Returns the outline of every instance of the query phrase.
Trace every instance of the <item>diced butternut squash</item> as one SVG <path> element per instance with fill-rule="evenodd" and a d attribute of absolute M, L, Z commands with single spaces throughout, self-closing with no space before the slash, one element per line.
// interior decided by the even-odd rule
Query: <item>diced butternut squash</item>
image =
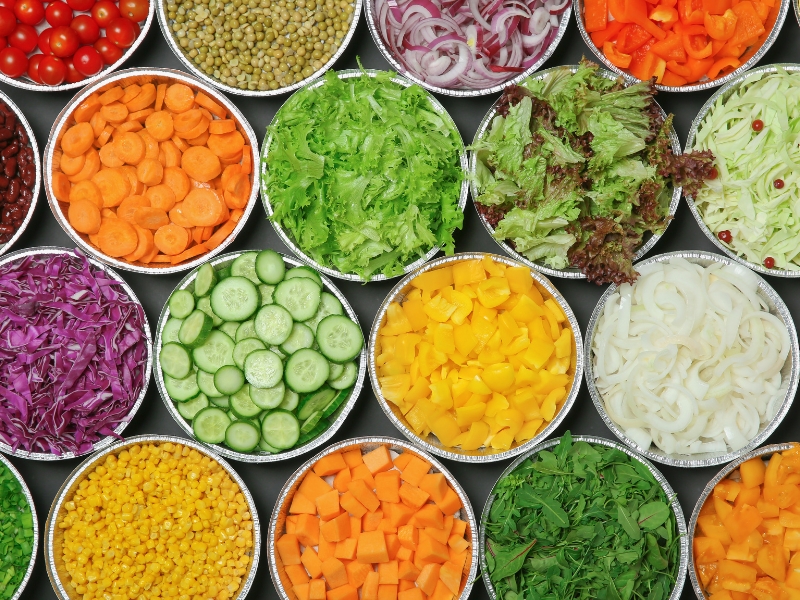
<path fill-rule="evenodd" d="M 403 483 L 400 488 L 399 493 L 402 502 L 411 507 L 418 509 L 427 502 L 429 495 L 416 486 L 407 483 Z"/>
<path fill-rule="evenodd" d="M 315 473 L 309 471 L 300 485 L 297 491 L 310 499 L 315 500 L 320 496 L 332 490 L 331 486 Z"/>
<path fill-rule="evenodd" d="M 362 531 L 358 538 L 357 551 L 357 561 L 365 563 L 383 563 L 389 561 L 385 540 L 385 534 L 381 531 Z"/>
<path fill-rule="evenodd" d="M 304 495 L 300 493 L 295 493 L 289 511 L 292 514 L 304 514 L 317 515 L 317 510 L 314 501 L 309 499 Z"/>
<path fill-rule="evenodd" d="M 358 600 L 358 592 L 355 588 L 348 584 L 345 584 L 334 589 L 328 590 L 326 597 L 327 600 Z"/>
<path fill-rule="evenodd" d="M 376 493 L 377 498 L 381 501 L 397 503 L 400 502 L 399 492 L 400 484 L 400 472 L 394 469 L 388 471 L 382 472 L 375 475 Z"/>
<path fill-rule="evenodd" d="M 439 579 L 441 564 L 429 563 L 423 567 L 416 581 L 417 586 L 428 596 L 432 595 L 436 587 L 436 583 Z"/>
<path fill-rule="evenodd" d="M 323 523 L 320 528 L 321 535 L 329 542 L 339 542 L 349 537 L 350 535 L 350 516 L 346 513 L 342 513 L 337 517 L 329 521 Z"/>
<path fill-rule="evenodd" d="M 421 560 L 426 562 L 443 563 L 447 561 L 450 557 L 446 544 L 434 539 L 429 535 L 422 531 L 417 547 L 416 554 Z"/>
<path fill-rule="evenodd" d="M 301 556 L 301 562 L 312 579 L 318 578 L 322 573 L 322 562 L 319 558 L 316 551 L 310 547 L 306 547 Z"/>
<path fill-rule="evenodd" d="M 402 480 L 418 487 L 423 477 L 428 474 L 431 468 L 431 464 L 413 455 L 402 472 L 401 477 Z"/>
<path fill-rule="evenodd" d="M 338 491 L 331 488 L 330 490 L 321 495 L 316 498 L 316 505 L 318 513 L 323 521 L 327 521 L 332 519 L 341 514 L 340 499 Z"/>
<path fill-rule="evenodd" d="M 348 584 L 348 576 L 344 564 L 338 559 L 334 557 L 331 557 L 322 562 L 322 571 L 328 586 L 333 589 Z"/>
<path fill-rule="evenodd" d="M 295 565 L 301 564 L 301 557 L 299 541 L 296 535 L 292 534 L 287 534 L 280 537 L 276 543 L 276 547 L 282 562 L 284 566 Z"/>
<path fill-rule="evenodd" d="M 324 456 L 313 465 L 313 470 L 318 476 L 323 477 L 336 474 L 347 466 L 342 456 L 342 454 L 337 452 Z"/>

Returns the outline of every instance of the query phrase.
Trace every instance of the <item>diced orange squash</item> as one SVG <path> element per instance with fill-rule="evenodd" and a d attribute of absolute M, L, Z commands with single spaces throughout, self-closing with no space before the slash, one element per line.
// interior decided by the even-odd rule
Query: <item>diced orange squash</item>
<path fill-rule="evenodd" d="M 378 595 L 379 577 L 377 571 L 370 571 L 367 575 L 361 591 L 361 600 L 378 600 Z"/>
<path fill-rule="evenodd" d="M 363 463 L 355 467 L 351 468 L 351 481 L 361 480 L 364 481 L 371 490 L 375 488 L 375 484 L 373 475 L 365 464 Z M 349 490 L 349 483 L 348 488 Z"/>
<path fill-rule="evenodd" d="M 415 456 L 410 452 L 403 452 L 396 457 L 393 462 L 396 469 L 402 472 L 411 459 Z"/>
<path fill-rule="evenodd" d="M 441 510 L 434 504 L 427 503 L 423 505 L 414 515 L 411 519 L 410 524 L 420 528 L 430 527 L 442 530 L 444 521 L 444 516 Z"/>
<path fill-rule="evenodd" d="M 362 522 L 361 518 L 351 516 L 350 520 L 351 522 L 351 537 L 357 537 L 361 532 Z"/>
<path fill-rule="evenodd" d="M 295 493 L 290 506 L 289 513 L 294 514 L 304 514 L 317 515 L 317 510 L 314 501 L 309 499 L 304 495 L 299 493 Z"/>
<path fill-rule="evenodd" d="M 346 468 L 347 466 L 343 458 L 341 453 L 336 452 L 325 456 L 320 459 L 314 464 L 313 469 L 314 472 L 321 477 L 333 475 Z"/>
<path fill-rule="evenodd" d="M 326 597 L 327 600 L 358 600 L 358 591 L 352 586 L 348 584 L 345 584 L 334 589 L 328 590 Z"/>
<path fill-rule="evenodd" d="M 401 561 L 407 560 L 413 563 L 413 559 L 414 553 L 411 549 L 401 546 L 398 550 L 395 558 Z"/>
<path fill-rule="evenodd" d="M 717 539 L 706 537 L 696 535 L 693 541 L 693 548 L 696 564 L 703 564 L 713 563 L 726 558 L 726 552 L 721 542 Z"/>
<path fill-rule="evenodd" d="M 436 506 L 446 515 L 453 515 L 463 507 L 463 505 L 459 497 L 453 489 L 448 487 L 448 489 L 445 494 L 445 498 L 441 502 L 436 502 Z"/>
<path fill-rule="evenodd" d="M 418 529 L 412 525 L 405 525 L 398 528 L 398 537 L 401 545 L 412 550 L 416 550 L 419 538 L 418 533 Z"/>
<path fill-rule="evenodd" d="M 321 536 L 330 542 L 338 542 L 350 537 L 350 518 L 347 513 L 343 513 L 335 518 L 322 524 L 320 528 Z"/>
<path fill-rule="evenodd" d="M 323 521 L 328 521 L 340 515 L 341 513 L 339 492 L 332 488 L 327 492 L 317 497 L 316 498 L 316 503 L 317 511 Z"/>
<path fill-rule="evenodd" d="M 378 530 L 380 528 L 380 524 L 383 519 L 383 511 L 376 511 L 372 512 L 368 512 L 362 519 L 362 532 L 369 532 Z"/>
<path fill-rule="evenodd" d="M 282 562 L 284 566 L 295 565 L 301 564 L 301 558 L 299 541 L 296 535 L 292 534 L 287 534 L 280 537 L 276 543 L 276 546 Z"/>
<path fill-rule="evenodd" d="M 348 584 L 348 576 L 344 565 L 341 560 L 334 557 L 328 557 L 322 564 L 322 569 L 324 577 L 328 586 L 332 589 Z"/>
<path fill-rule="evenodd" d="M 430 600 L 453 600 L 454 595 L 443 582 L 441 579 L 436 582 L 434 593 L 430 596 Z"/>
<path fill-rule="evenodd" d="M 445 477 L 442 473 L 431 473 L 423 476 L 418 485 L 420 489 L 429 494 L 430 498 L 435 502 L 439 502 L 444 500 L 446 492 L 449 488 L 449 486 Z"/>
<path fill-rule="evenodd" d="M 296 534 L 300 543 L 304 546 L 317 546 L 319 541 L 320 529 L 320 519 L 316 516 L 306 514 L 302 514 L 298 516 L 296 527 Z"/>
<path fill-rule="evenodd" d="M 429 494 L 425 492 L 418 487 L 407 483 L 403 483 L 400 488 L 399 493 L 402 502 L 407 505 L 416 509 L 419 509 L 422 505 L 426 503 L 429 498 Z"/>
<path fill-rule="evenodd" d="M 426 597 L 420 589 L 415 587 L 411 587 L 410 589 L 404 590 L 399 591 L 398 596 L 398 600 L 426 600 Z"/>
<path fill-rule="evenodd" d="M 385 533 L 385 539 L 387 547 L 387 552 L 390 560 L 395 560 L 397 553 L 401 547 L 398 535 L 395 533 Z"/>
<path fill-rule="evenodd" d="M 380 501 L 370 487 L 368 487 L 365 481 L 360 479 L 349 482 L 348 491 L 369 511 L 376 511 L 380 506 Z"/>
<path fill-rule="evenodd" d="M 292 586 L 292 590 L 296 596 L 297 600 L 310 600 L 310 587 L 309 583 L 302 583 L 300 584 L 296 584 Z"/>
<path fill-rule="evenodd" d="M 443 563 L 447 561 L 450 556 L 446 545 L 427 534 L 421 531 L 415 554 L 423 561 L 428 562 Z"/>
<path fill-rule="evenodd" d="M 363 460 L 362 453 L 360 449 L 356 449 L 348 451 L 342 453 L 343 458 L 348 468 L 353 469 L 359 465 L 363 464 Z"/>
<path fill-rule="evenodd" d="M 413 456 L 408 462 L 401 475 L 402 480 L 418 487 L 423 477 L 431 470 L 431 464 L 415 456 Z"/>
<path fill-rule="evenodd" d="M 301 556 L 301 560 L 303 565 L 311 577 L 313 579 L 318 578 L 322 573 L 322 562 L 319 558 L 317 553 L 312 547 L 306 547 Z"/>
<path fill-rule="evenodd" d="M 358 589 L 362 587 L 368 577 L 369 573 L 374 572 L 372 565 L 370 564 L 361 563 L 355 560 L 352 560 L 346 564 L 346 569 L 348 576 L 350 585 Z"/>
<path fill-rule="evenodd" d="M 386 503 L 389 510 L 386 514 L 386 516 L 394 527 L 398 528 L 409 523 L 415 513 L 415 509 L 402 503 Z"/>
<path fill-rule="evenodd" d="M 328 542 L 325 538 L 321 536 L 318 548 L 318 558 L 323 561 L 330 557 L 334 556 L 337 543 L 335 542 Z"/>
<path fill-rule="evenodd" d="M 356 556 L 358 561 L 364 563 L 383 563 L 389 561 L 385 538 L 385 534 L 381 531 L 362 531 L 358 538 L 357 551 Z"/>
<path fill-rule="evenodd" d="M 352 492 L 348 491 L 340 496 L 339 501 L 341 507 L 351 515 L 359 518 L 368 512 L 367 508 L 354 496 Z"/>
<path fill-rule="evenodd" d="M 455 564 L 459 565 L 462 570 L 465 570 L 469 556 L 469 553 L 466 551 L 460 552 L 455 552 L 452 548 L 448 548 L 449 554 L 449 560 Z"/>
<path fill-rule="evenodd" d="M 379 584 L 396 585 L 399 583 L 398 568 L 399 566 L 397 560 L 390 560 L 378 565 Z"/>
<path fill-rule="evenodd" d="M 398 592 L 398 584 L 378 584 L 378 600 L 397 600 Z"/>
<path fill-rule="evenodd" d="M 698 526 L 704 535 L 719 540 L 723 545 L 727 545 L 731 543 L 731 539 L 730 535 L 720 519 L 716 514 L 711 515 L 706 515 L 698 516 Z"/>
<path fill-rule="evenodd" d="M 338 492 L 343 494 L 347 491 L 349 483 L 352 479 L 350 468 L 346 468 L 339 471 L 334 478 L 333 482 L 333 486 Z"/>
<path fill-rule="evenodd" d="M 732 540 L 738 543 L 745 542 L 752 531 L 755 531 L 763 519 L 756 507 L 745 504 L 734 508 L 731 513 L 723 522 Z"/>
<path fill-rule="evenodd" d="M 351 561 L 355 559 L 357 542 L 357 539 L 349 537 L 341 541 L 337 542 L 334 557 L 343 560 Z"/>
<path fill-rule="evenodd" d="M 308 583 L 310 579 L 305 569 L 302 565 L 289 565 L 285 566 L 285 570 L 291 581 L 293 585 L 300 585 Z"/>
<path fill-rule="evenodd" d="M 450 591 L 456 596 L 459 592 L 462 576 L 462 572 L 461 567 L 450 561 L 446 561 L 442 566 L 440 572 L 440 579 Z"/>
<path fill-rule="evenodd" d="M 755 457 L 741 464 L 739 468 L 742 484 L 746 488 L 753 488 L 759 486 L 764 483 L 764 479 L 766 470 L 766 465 L 761 457 Z"/>
<path fill-rule="evenodd" d="M 378 529 L 385 533 L 390 534 L 388 533 L 396 534 L 397 529 L 391 522 L 388 518 L 384 517 L 379 521 Z"/>
<path fill-rule="evenodd" d="M 400 502 L 399 494 L 400 482 L 400 472 L 395 469 L 375 474 L 376 494 L 377 498 L 381 501 L 397 503 Z"/>
<path fill-rule="evenodd" d="M 436 583 L 439 579 L 441 564 L 429 563 L 424 566 L 416 580 L 417 586 L 428 596 L 432 595 L 436 587 Z"/>
<path fill-rule="evenodd" d="M 288 515 L 286 518 L 286 534 L 296 534 L 296 527 L 297 515 Z"/>
<path fill-rule="evenodd" d="M 421 571 L 411 562 L 407 560 L 399 561 L 398 570 L 398 575 L 399 579 L 403 580 L 412 581 L 416 581 Z"/>
<path fill-rule="evenodd" d="M 333 489 L 327 482 L 314 472 L 309 472 L 303 479 L 303 483 L 297 488 L 297 492 L 303 495 L 310 500 L 315 500 L 324 494 L 331 491 Z"/>
<path fill-rule="evenodd" d="M 430 527 L 426 527 L 420 530 L 435 540 L 445 545 L 447 545 L 449 538 L 448 532 L 443 529 Z"/>
<path fill-rule="evenodd" d="M 455 535 L 459 536 L 464 537 L 466 533 L 467 522 L 459 519 L 454 519 L 453 523 L 453 527 L 451 531 L 451 535 Z"/>
<path fill-rule="evenodd" d="M 448 540 L 448 546 L 457 552 L 462 552 L 466 550 L 470 545 L 463 537 L 456 535 L 451 535 Z"/>
<path fill-rule="evenodd" d="M 312 579 L 309 584 L 309 600 L 326 600 L 326 589 L 325 582 L 321 579 Z"/>

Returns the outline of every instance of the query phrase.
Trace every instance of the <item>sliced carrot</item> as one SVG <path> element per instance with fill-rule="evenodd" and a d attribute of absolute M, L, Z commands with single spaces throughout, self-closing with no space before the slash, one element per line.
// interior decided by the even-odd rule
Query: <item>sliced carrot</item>
<path fill-rule="evenodd" d="M 99 95 L 95 93 L 91 95 L 78 105 L 78 106 L 73 113 L 73 117 L 77 123 L 85 122 L 89 122 L 94 115 L 100 110 L 101 104 L 99 101 Z"/>
<path fill-rule="evenodd" d="M 115 137 L 113 144 L 115 148 L 116 155 L 125 163 L 132 165 L 138 164 L 144 158 L 145 152 L 145 144 L 141 137 L 135 133 L 128 132 Z"/>
<path fill-rule="evenodd" d="M 172 257 L 168 255 L 158 253 L 149 261 L 151 262 L 162 263 L 169 263 L 172 261 Z M 155 252 L 158 252 L 157 248 Z"/>
<path fill-rule="evenodd" d="M 252 170 L 252 148 L 248 145 L 243 146 L 242 167 L 242 173 L 250 174 Z"/>
<path fill-rule="evenodd" d="M 184 152 L 181 158 L 181 166 L 190 178 L 203 182 L 209 181 L 215 178 L 221 174 L 222 168 L 218 157 L 212 151 L 205 147 L 197 146 L 193 146 Z"/>
<path fill-rule="evenodd" d="M 69 156 L 76 157 L 85 153 L 91 148 L 94 141 L 94 133 L 91 125 L 85 121 L 72 126 L 64 134 L 61 141 L 62 151 Z"/>
<path fill-rule="evenodd" d="M 240 174 L 232 176 L 224 187 L 225 191 L 230 193 L 246 203 L 251 191 L 250 176 L 243 173 L 238 173 Z M 243 208 L 243 206 L 233 207 L 236 208 Z"/>
<path fill-rule="evenodd" d="M 101 223 L 100 209 L 92 202 L 88 200 L 82 199 L 70 203 L 67 216 L 70 224 L 78 233 L 94 234 L 99 231 Z"/>
<path fill-rule="evenodd" d="M 190 182 L 193 189 L 215 189 L 215 186 L 210 182 L 201 182 L 190 178 Z"/>
<path fill-rule="evenodd" d="M 187 131 L 183 132 L 177 132 L 176 136 L 185 139 L 192 139 L 196 138 L 206 132 L 207 132 L 209 124 L 209 120 L 202 116 L 197 125 L 193 128 Z"/>
<path fill-rule="evenodd" d="M 140 195 L 144 193 L 145 185 L 138 179 L 136 167 L 129 165 L 124 165 L 118 168 L 128 179 L 130 186 L 130 190 L 129 195 Z"/>
<path fill-rule="evenodd" d="M 234 176 L 239 174 L 243 171 L 241 165 L 230 165 L 226 167 L 223 171 L 221 175 L 221 187 L 226 190 L 228 181 Z"/>
<path fill-rule="evenodd" d="M 222 134 L 229 133 L 236 130 L 236 124 L 234 120 L 228 119 L 216 119 L 211 121 L 209 125 L 209 132 L 212 134 Z"/>
<path fill-rule="evenodd" d="M 230 158 L 242 152 L 245 144 L 244 138 L 239 131 L 235 130 L 228 133 L 217 135 L 212 135 L 209 137 L 208 144 L 209 149 L 220 158 Z"/>
<path fill-rule="evenodd" d="M 156 89 L 154 84 L 150 83 L 147 83 L 142 86 L 140 93 L 134 98 L 125 104 L 129 112 L 135 112 L 143 110 L 149 107 L 154 103 L 156 96 Z"/>
<path fill-rule="evenodd" d="M 180 152 L 185 152 L 189 147 L 187 143 L 176 133 L 171 139 L 171 140 L 175 145 Z"/>
<path fill-rule="evenodd" d="M 175 206 L 176 202 L 175 194 L 169 186 L 164 184 L 160 184 L 149 188 L 145 194 L 145 197 L 149 200 L 152 207 L 160 209 L 166 212 L 170 211 Z"/>
<path fill-rule="evenodd" d="M 169 217 L 172 222 L 183 227 L 188 228 L 194 227 L 193 226 L 192 222 L 188 220 L 182 211 L 183 207 L 183 203 L 179 201 L 172 209 L 169 213 Z"/>
<path fill-rule="evenodd" d="M 192 89 L 187 85 L 179 83 L 169 85 L 166 91 L 164 102 L 167 107 L 172 111 L 177 113 L 181 113 L 191 109 L 195 101 L 195 95 Z"/>
<path fill-rule="evenodd" d="M 100 209 L 102 209 L 104 204 L 101 190 L 92 180 L 86 180 L 75 184 L 72 187 L 69 194 L 69 201 L 74 202 L 80 200 L 87 200 L 93 203 Z"/>
<path fill-rule="evenodd" d="M 244 211 L 240 209 L 235 209 L 230 212 L 230 220 L 234 221 L 234 222 L 238 223 L 244 213 Z"/>
<path fill-rule="evenodd" d="M 102 223 L 98 232 L 98 243 L 100 250 L 109 256 L 116 258 L 124 256 L 132 253 L 136 250 L 139 241 L 139 237 L 134 226 L 127 222 L 120 219 L 115 218 L 106 220 Z"/>
<path fill-rule="evenodd" d="M 174 265 L 190 259 L 205 253 L 209 251 L 209 250 L 205 244 L 200 244 L 191 247 L 182 253 L 171 258 L 170 262 Z"/>
<path fill-rule="evenodd" d="M 177 202 L 181 202 L 189 192 L 192 186 L 189 177 L 183 169 L 174 165 L 173 167 L 166 167 L 163 172 L 162 182 L 170 187 L 174 193 Z"/>
<path fill-rule="evenodd" d="M 155 258 L 160 255 L 160 254 L 157 248 L 156 249 L 153 243 L 153 248 L 151 252 L 140 258 L 139 262 L 146 264 L 149 264 L 150 262 L 154 262 Z"/>
<path fill-rule="evenodd" d="M 172 115 L 167 111 L 157 111 L 149 114 L 145 121 L 145 127 L 149 134 L 157 141 L 164 141 L 170 139 L 174 133 L 174 127 Z"/>
<path fill-rule="evenodd" d="M 227 119 L 227 110 L 202 92 L 198 92 L 197 96 L 193 99 L 197 104 L 205 108 L 220 119 Z"/>
<path fill-rule="evenodd" d="M 186 142 L 191 146 L 202 146 L 206 145 L 210 134 L 209 135 L 208 129 L 198 136 L 190 139 L 186 139 Z"/>
<path fill-rule="evenodd" d="M 110 123 L 121 123 L 125 121 L 129 113 L 127 106 L 121 103 L 116 102 L 109 104 L 103 106 L 100 111 L 101 115 Z"/>
<path fill-rule="evenodd" d="M 210 226 L 202 228 L 201 241 L 204 242 L 210 238 L 213 234 L 214 230 L 214 226 Z"/>
<path fill-rule="evenodd" d="M 198 110 L 205 116 L 205 118 L 209 120 L 209 122 L 215 120 L 214 115 L 204 107 L 200 107 Z"/>
<path fill-rule="evenodd" d="M 143 126 L 140 121 L 132 120 L 127 120 L 126 122 L 119 124 L 116 128 L 116 133 L 134 132 L 134 133 L 142 130 Z"/>
<path fill-rule="evenodd" d="M 150 201 L 146 197 L 139 195 L 133 195 L 123 200 L 117 208 L 117 217 L 131 223 L 135 223 L 135 215 L 137 208 L 150 208 Z"/>
<path fill-rule="evenodd" d="M 218 196 L 213 190 L 199 189 L 193 189 L 186 197 L 183 202 L 182 213 L 195 226 L 205 226 L 214 225 L 218 223 L 221 217 L 226 211 L 225 206 Z"/>
<path fill-rule="evenodd" d="M 101 105 L 105 106 L 119 100 L 123 97 L 125 92 L 123 88 L 119 86 L 116 86 L 109 89 L 100 95 L 98 99 Z"/>
<path fill-rule="evenodd" d="M 68 176 L 70 181 L 73 183 L 89 179 L 95 175 L 99 170 L 101 164 L 98 152 L 92 148 L 85 155 L 85 160 L 84 165 L 80 172 L 73 176 Z"/>
<path fill-rule="evenodd" d="M 191 236 L 194 243 L 198 244 L 202 243 L 202 235 L 205 229 L 204 227 L 193 227 L 191 231 Z"/>
<path fill-rule="evenodd" d="M 80 172 L 84 165 L 86 157 L 84 153 L 76 157 L 72 157 L 62 152 L 59 162 L 60 170 L 66 175 L 75 175 Z"/>
<path fill-rule="evenodd" d="M 105 222 L 105 220 L 110 218 L 115 219 L 117 218 L 116 212 L 109 208 L 101 208 L 101 221 Z M 102 227 L 102 222 L 101 225 Z"/>
<path fill-rule="evenodd" d="M 96 140 L 96 146 L 101 149 L 110 139 L 114 129 L 113 125 L 109 124 L 108 123 Z"/>
<path fill-rule="evenodd" d="M 136 112 L 128 113 L 128 121 L 138 121 L 143 124 L 146 119 L 155 112 L 152 108 L 146 108 L 142 110 L 137 110 Z"/>
<path fill-rule="evenodd" d="M 198 109 L 191 109 L 181 113 L 176 114 L 173 118 L 173 123 L 175 131 L 179 133 L 189 131 L 198 125 L 203 117 L 202 112 Z"/>
<path fill-rule="evenodd" d="M 64 202 L 69 202 L 69 196 L 72 185 L 67 176 L 64 173 L 56 172 L 51 177 L 53 193 L 57 200 Z"/>
<path fill-rule="evenodd" d="M 123 104 L 125 104 L 133 99 L 141 92 L 141 88 L 138 84 L 132 83 L 124 88 L 124 93 L 120 100 Z"/>
<path fill-rule="evenodd" d="M 239 151 L 236 155 L 228 158 L 224 158 L 220 157 L 220 161 L 222 166 L 227 166 L 233 164 L 241 164 L 243 156 L 243 151 Z"/>
<path fill-rule="evenodd" d="M 115 143 L 109 143 L 100 148 L 99 154 L 101 163 L 106 167 L 112 168 L 124 166 L 125 163 L 118 155 L 115 150 Z"/>
<path fill-rule="evenodd" d="M 149 207 L 143 207 L 136 210 L 134 216 L 134 222 L 138 225 L 147 229 L 156 230 L 170 223 L 170 220 L 166 212 L 160 209 Z"/>
<path fill-rule="evenodd" d="M 223 192 L 223 196 L 226 206 L 230 209 L 244 209 L 247 205 L 249 198 L 250 190 L 248 182 L 247 194 L 243 196 L 239 196 L 226 190 Z M 243 178 L 248 176 L 242 175 Z"/>
<path fill-rule="evenodd" d="M 175 144 L 170 140 L 161 142 L 160 147 L 164 154 L 164 162 L 162 163 L 165 167 L 182 166 L 182 156 L 181 152 Z"/>
<path fill-rule="evenodd" d="M 128 262 L 136 262 L 146 255 L 150 254 L 155 247 L 153 233 L 149 230 L 140 227 L 134 226 L 137 233 L 138 239 L 137 247 L 134 252 L 124 257 Z"/>
<path fill-rule="evenodd" d="M 144 157 L 154 160 L 158 160 L 158 141 L 145 129 L 135 132 L 141 138 L 144 143 Z"/>
<path fill-rule="evenodd" d="M 160 184 L 162 180 L 164 172 L 164 168 L 158 161 L 151 158 L 144 158 L 136 167 L 138 179 L 144 184 L 148 186 L 154 186 Z"/>
<path fill-rule="evenodd" d="M 131 187 L 128 177 L 118 169 L 104 169 L 97 172 L 91 179 L 97 186 L 100 189 L 105 207 L 117 207 L 124 199 L 130 195 Z M 131 253 L 127 251 L 125 254 Z"/>
<path fill-rule="evenodd" d="M 214 233 L 204 244 L 208 249 L 210 251 L 215 249 L 232 233 L 236 226 L 236 222 L 230 220 L 218 228 Z"/>
<path fill-rule="evenodd" d="M 159 228 L 154 235 L 154 242 L 156 246 L 163 254 L 174 255 L 178 255 L 184 251 L 189 243 L 190 239 L 189 232 L 184 228 L 174 224 L 170 223 Z"/>
<path fill-rule="evenodd" d="M 95 138 L 99 136 L 105 128 L 107 124 L 106 120 L 99 111 L 98 107 L 98 112 L 93 115 L 89 121 L 90 125 L 92 126 L 93 134 Z"/>
<path fill-rule="evenodd" d="M 163 107 L 164 100 L 168 84 L 164 83 L 157 86 L 155 103 L 154 108 L 157 111 L 161 111 Z"/>

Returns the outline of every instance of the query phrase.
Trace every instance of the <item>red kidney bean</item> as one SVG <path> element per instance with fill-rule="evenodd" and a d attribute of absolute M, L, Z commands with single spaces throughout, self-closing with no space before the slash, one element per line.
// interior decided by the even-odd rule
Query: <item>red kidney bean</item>
<path fill-rule="evenodd" d="M 8 243 L 20 227 L 30 209 L 33 198 L 33 189 L 36 179 L 36 166 L 33 151 L 30 145 L 30 139 L 23 125 L 9 106 L 0 101 L 0 244 Z"/>

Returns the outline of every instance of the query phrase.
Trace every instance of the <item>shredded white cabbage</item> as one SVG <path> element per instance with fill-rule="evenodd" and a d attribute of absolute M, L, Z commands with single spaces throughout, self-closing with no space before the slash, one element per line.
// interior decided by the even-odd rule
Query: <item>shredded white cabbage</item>
<path fill-rule="evenodd" d="M 714 263 L 706 268 L 676 257 L 667 262 L 639 266 L 640 277 L 633 285 L 623 284 L 610 296 L 597 323 L 593 346 L 595 382 L 610 417 L 641 449 L 649 449 L 652 443 L 667 454 L 689 454 L 734 451 L 746 445 L 777 412 L 783 395 L 781 371 L 791 350 L 787 328 L 757 295 L 757 277 L 743 266 Z"/>

